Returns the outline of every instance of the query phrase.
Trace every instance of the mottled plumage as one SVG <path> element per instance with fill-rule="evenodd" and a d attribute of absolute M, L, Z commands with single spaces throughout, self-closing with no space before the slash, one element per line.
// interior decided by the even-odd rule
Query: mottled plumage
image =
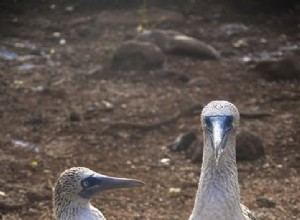
<path fill-rule="evenodd" d="M 90 201 L 94 196 L 103 191 L 118 188 L 123 188 L 134 187 L 144 185 L 141 181 L 130 179 L 118 178 L 110 177 L 103 175 L 97 173 L 87 168 L 81 167 L 73 167 L 63 172 L 56 183 L 55 188 L 53 194 L 53 199 L 54 215 L 57 220 L 105 220 L 105 219 L 101 212 L 90 204 Z"/>
<path fill-rule="evenodd" d="M 203 131 L 203 140 L 204 144 L 203 149 L 203 159 L 198 189 L 193 210 L 189 220 L 256 220 L 249 209 L 240 203 L 240 199 L 237 168 L 236 161 L 236 132 L 239 125 L 239 113 L 236 107 L 232 104 L 226 101 L 214 101 L 205 106 L 201 115 L 201 119 Z"/>

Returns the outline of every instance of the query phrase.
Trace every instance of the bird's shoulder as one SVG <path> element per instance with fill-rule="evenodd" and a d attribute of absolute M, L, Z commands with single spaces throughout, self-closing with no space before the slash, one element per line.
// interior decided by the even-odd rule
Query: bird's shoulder
<path fill-rule="evenodd" d="M 103 215 L 98 209 L 91 205 L 90 207 L 92 215 L 96 217 L 96 219 L 103 220 L 105 220 L 105 217 Z"/>
<path fill-rule="evenodd" d="M 101 212 L 96 208 L 94 206 L 90 205 L 89 207 L 84 208 L 79 211 L 75 217 L 76 218 L 72 218 L 72 220 L 83 220 L 87 219 L 92 220 L 105 220 L 105 218 Z"/>
<path fill-rule="evenodd" d="M 242 204 L 241 203 L 241 208 L 244 216 L 245 218 L 245 220 L 255 220 L 255 218 L 251 211 L 245 206 Z"/>

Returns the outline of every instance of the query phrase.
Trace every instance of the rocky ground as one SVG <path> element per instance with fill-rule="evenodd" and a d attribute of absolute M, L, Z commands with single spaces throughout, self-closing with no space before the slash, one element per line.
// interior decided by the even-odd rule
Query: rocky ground
<path fill-rule="evenodd" d="M 184 151 L 172 152 L 172 144 L 179 135 L 191 131 L 201 137 L 199 118 L 202 106 L 214 99 L 225 99 L 234 103 L 242 113 L 241 128 L 251 133 L 251 137 L 261 142 L 264 150 L 254 158 L 244 156 L 238 163 L 241 199 L 261 220 L 284 219 L 300 219 L 300 155 L 299 151 L 300 111 L 299 63 L 300 59 L 300 25 L 299 9 L 268 13 L 245 14 L 230 3 L 216 0 L 197 3 L 177 1 L 130 1 L 126 4 L 115 1 L 106 4 L 101 1 L 79 1 L 5 1 L 0 3 L 0 115 L 1 119 L 0 146 L 0 214 L 3 219 L 52 219 L 52 188 L 60 172 L 72 166 L 84 166 L 105 174 L 140 179 L 148 184 L 141 188 L 108 192 L 93 200 L 93 204 L 100 209 L 108 219 L 187 219 L 192 209 L 200 171 L 201 162 L 192 163 L 190 155 Z M 150 52 L 145 55 L 144 50 L 132 53 L 127 49 L 120 52 L 120 47 L 129 40 L 142 43 L 136 39 L 145 30 L 171 30 L 199 41 L 196 54 L 191 47 L 176 41 L 174 50 L 163 48 L 159 42 L 150 41 Z M 238 143 L 245 146 L 249 140 L 247 136 Z M 124 64 L 123 55 L 128 58 Z"/>

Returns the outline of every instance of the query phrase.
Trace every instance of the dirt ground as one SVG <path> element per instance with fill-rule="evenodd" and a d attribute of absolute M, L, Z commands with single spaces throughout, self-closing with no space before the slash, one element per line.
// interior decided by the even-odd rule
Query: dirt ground
<path fill-rule="evenodd" d="M 230 3 L 215 1 L 201 1 L 198 5 L 161 3 L 153 1 L 152 5 L 184 13 L 186 21 L 181 24 L 170 24 L 159 28 L 176 30 L 200 39 L 216 48 L 222 55 L 221 61 L 206 61 L 193 57 L 167 54 L 167 61 L 163 69 L 148 71 L 120 71 L 111 68 L 111 58 L 116 48 L 124 41 L 136 35 L 139 22 L 114 22 L 113 18 L 126 13 L 137 14 L 142 4 L 134 0 L 132 5 L 119 6 L 117 2 L 106 7 L 89 1 L 17 1 L 13 4 L 1 3 L 0 24 L 0 48 L 15 53 L 5 58 L 0 58 L 0 115 L 1 119 L 0 134 L 0 215 L 4 220 L 15 219 L 52 219 L 52 188 L 60 172 L 72 166 L 84 166 L 105 174 L 140 179 L 147 183 L 143 188 L 107 192 L 94 199 L 92 203 L 101 210 L 108 219 L 188 219 L 192 209 L 199 176 L 201 164 L 194 164 L 185 157 L 184 153 L 172 153 L 168 147 L 178 135 L 190 130 L 197 130 L 200 134 L 199 115 L 183 116 L 173 123 L 147 129 L 129 126 L 109 126 L 110 122 L 122 121 L 145 124 L 162 121 L 198 103 L 204 105 L 214 99 L 224 99 L 233 102 L 241 112 L 269 112 L 272 116 L 261 119 L 242 119 L 240 127 L 249 129 L 263 140 L 266 156 L 254 161 L 238 162 L 241 201 L 254 212 L 259 220 L 283 219 L 300 219 L 300 154 L 299 150 L 300 134 L 300 82 L 296 80 L 284 81 L 269 81 L 250 70 L 252 66 L 238 59 L 250 54 L 257 54 L 263 51 L 275 51 L 284 46 L 300 45 L 300 13 L 285 12 L 268 14 L 244 14 L 233 7 Z M 219 27 L 225 24 L 243 24 L 249 29 L 233 34 L 224 34 Z M 300 50 L 293 52 L 293 58 L 300 60 Z M 179 193 L 171 193 L 169 188 L 181 188 Z M 169 165 L 160 162 L 165 158 L 171 159 Z"/>

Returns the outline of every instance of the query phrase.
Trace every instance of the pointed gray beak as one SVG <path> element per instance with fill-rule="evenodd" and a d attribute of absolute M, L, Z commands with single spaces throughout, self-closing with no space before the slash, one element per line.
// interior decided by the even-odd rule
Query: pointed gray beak
<path fill-rule="evenodd" d="M 81 185 L 83 188 L 79 193 L 80 196 L 87 199 L 90 199 L 95 195 L 101 192 L 114 189 L 125 188 L 138 187 L 144 185 L 144 182 L 137 180 L 133 179 L 121 178 L 111 177 L 103 175 L 97 174 L 99 175 L 94 175 L 87 178 L 81 181 Z"/>
<path fill-rule="evenodd" d="M 223 130 L 220 123 L 214 123 L 212 137 L 213 142 L 212 145 L 213 146 L 216 163 L 218 164 L 219 159 L 224 149 L 226 144 L 226 140 L 224 138 L 225 134 L 224 129 Z"/>
<path fill-rule="evenodd" d="M 219 160 L 226 145 L 227 139 L 229 134 L 232 129 L 232 116 L 207 116 L 205 119 L 209 133 L 211 141 L 211 144 L 214 152 L 216 163 L 217 165 L 219 161 Z"/>
<path fill-rule="evenodd" d="M 133 179 L 121 178 L 112 177 L 106 176 L 100 176 L 99 179 L 100 184 L 97 186 L 98 190 L 102 191 L 115 189 L 120 188 L 125 188 L 138 187 L 143 185 L 145 184 L 141 181 Z"/>

